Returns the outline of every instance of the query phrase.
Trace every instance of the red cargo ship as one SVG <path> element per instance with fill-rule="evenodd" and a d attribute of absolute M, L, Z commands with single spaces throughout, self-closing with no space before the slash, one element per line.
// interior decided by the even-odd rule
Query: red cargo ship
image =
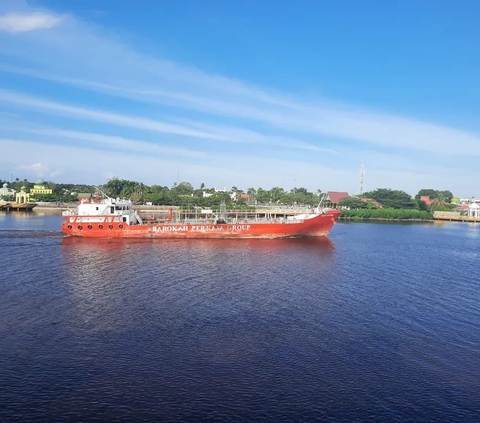
<path fill-rule="evenodd" d="M 62 224 L 62 231 L 69 236 L 96 238 L 246 238 L 260 238 L 266 239 L 296 237 L 315 237 L 326 236 L 340 215 L 339 210 L 315 208 L 289 217 L 286 212 L 277 211 L 273 213 L 265 211 L 247 212 L 227 212 L 224 202 L 221 204 L 220 213 L 215 213 L 210 210 L 192 211 L 174 211 L 170 209 L 164 219 L 148 218 L 137 213 L 130 201 L 108 198 L 102 200 L 98 198 L 82 198 L 76 210 L 63 211 L 65 220 Z"/>

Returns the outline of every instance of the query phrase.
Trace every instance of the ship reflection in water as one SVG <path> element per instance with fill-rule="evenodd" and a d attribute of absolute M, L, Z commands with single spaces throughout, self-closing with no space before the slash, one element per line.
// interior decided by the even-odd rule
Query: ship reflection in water
<path fill-rule="evenodd" d="M 60 243 L 64 267 L 68 273 L 68 288 L 72 295 L 80 329 L 97 331 L 144 327 L 145 322 L 137 322 L 133 316 L 123 314 L 126 307 L 123 301 L 136 302 L 139 308 L 154 310 L 162 315 L 154 323 L 161 325 L 167 320 L 170 327 L 179 322 L 183 324 L 186 319 L 213 318 L 221 320 L 232 313 L 243 312 L 253 313 L 257 309 L 264 309 L 266 304 L 277 307 L 272 312 L 284 307 L 283 295 L 289 295 L 303 283 L 298 280 L 307 271 L 315 271 L 318 284 L 327 284 L 330 272 L 334 263 L 334 242 L 327 238 L 314 238 L 270 240 L 160 240 L 89 239 L 64 237 Z M 118 316 L 111 318 L 112 313 Z"/>

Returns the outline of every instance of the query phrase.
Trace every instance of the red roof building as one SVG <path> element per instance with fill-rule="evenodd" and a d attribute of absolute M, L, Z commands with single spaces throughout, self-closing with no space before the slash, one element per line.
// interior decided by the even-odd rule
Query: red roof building
<path fill-rule="evenodd" d="M 361 200 L 364 202 L 371 202 L 375 205 L 377 209 L 382 209 L 385 207 L 382 204 L 375 200 L 371 198 L 362 198 Z"/>
<path fill-rule="evenodd" d="M 327 202 L 330 207 L 336 208 L 338 204 L 342 199 L 346 198 L 350 197 L 349 196 L 348 192 L 343 192 L 329 191 L 328 194 Z"/>
<path fill-rule="evenodd" d="M 434 201 L 432 200 L 431 200 L 429 196 L 421 196 L 419 200 L 424 202 L 428 205 L 429 205 Z"/>

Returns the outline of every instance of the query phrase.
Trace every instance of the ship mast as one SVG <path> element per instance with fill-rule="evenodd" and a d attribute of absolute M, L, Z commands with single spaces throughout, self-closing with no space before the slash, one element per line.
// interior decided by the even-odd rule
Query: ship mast
<path fill-rule="evenodd" d="M 97 186 L 94 185 L 94 188 L 101 193 L 108 199 L 110 199 L 110 197 L 103 191 Z"/>

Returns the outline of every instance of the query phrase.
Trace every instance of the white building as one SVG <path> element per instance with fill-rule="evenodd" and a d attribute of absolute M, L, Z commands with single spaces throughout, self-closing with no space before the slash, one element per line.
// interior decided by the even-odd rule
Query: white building
<path fill-rule="evenodd" d="M 460 198 L 460 203 L 464 204 L 479 203 L 480 205 L 480 199 L 472 197 L 468 197 L 470 198 Z"/>
<path fill-rule="evenodd" d="M 215 194 L 211 193 L 210 193 L 203 191 L 203 194 L 202 194 L 204 198 L 210 197 Z M 227 192 L 226 188 L 220 189 L 214 188 L 214 193 L 223 192 Z"/>
<path fill-rule="evenodd" d="M 467 216 L 472 217 L 480 217 L 480 205 L 476 203 L 471 203 L 473 204 L 470 204 L 467 212 Z"/>
<path fill-rule="evenodd" d="M 15 197 L 16 190 L 15 192 L 15 190 L 8 187 L 8 183 L 4 183 L 2 188 L 0 188 L 0 198 L 6 198 Z"/>

